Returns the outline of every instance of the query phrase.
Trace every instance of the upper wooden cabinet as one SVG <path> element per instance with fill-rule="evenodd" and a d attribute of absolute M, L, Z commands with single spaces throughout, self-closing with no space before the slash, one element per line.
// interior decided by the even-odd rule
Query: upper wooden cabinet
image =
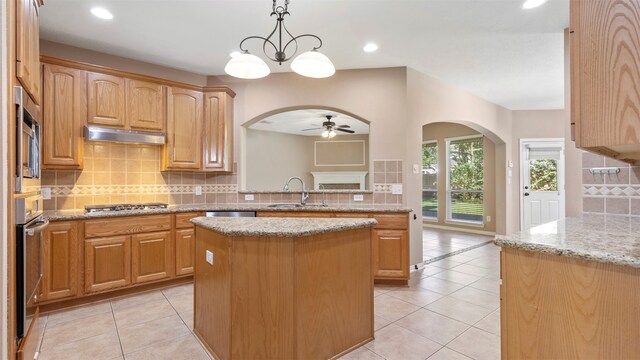
<path fill-rule="evenodd" d="M 41 104 L 41 82 L 39 44 L 39 12 L 40 0 L 17 0 L 17 9 L 16 19 L 17 23 L 16 50 L 16 75 L 23 87 L 36 104 Z"/>
<path fill-rule="evenodd" d="M 88 95 L 88 117 L 87 121 L 89 124 L 110 126 L 117 127 L 125 127 L 126 123 L 125 116 L 125 79 L 120 77 L 91 72 L 88 75 L 87 91 Z"/>
<path fill-rule="evenodd" d="M 86 99 L 86 73 L 81 70 L 54 65 L 44 64 L 44 91 L 42 132 L 43 146 L 43 167 L 49 169 L 81 169 L 83 164 L 83 127 L 85 123 L 87 114 Z"/>
<path fill-rule="evenodd" d="M 164 98 L 165 86 L 155 83 L 145 81 L 126 79 L 126 114 L 129 126 L 132 129 L 163 131 L 165 128 L 165 117 Z"/>
<path fill-rule="evenodd" d="M 176 88 L 169 88 L 167 92 L 167 143 L 165 147 L 165 154 L 163 164 L 163 169 L 168 170 L 200 170 L 202 166 L 202 137 L 203 117 L 202 113 L 203 105 L 203 94 L 199 91 Z"/>
<path fill-rule="evenodd" d="M 570 6 L 571 94 L 571 119 L 575 142 L 578 147 L 629 162 L 639 162 L 640 156 L 640 86 L 640 22 L 638 15 L 640 11 L 640 0 L 571 0 Z"/>
<path fill-rule="evenodd" d="M 223 171 L 233 171 L 232 153 L 233 149 L 233 98 L 225 91 L 204 92 L 204 106 L 205 118 L 204 129 L 205 133 L 204 142 L 204 162 L 203 164 L 204 170 Z"/>
<path fill-rule="evenodd" d="M 80 292 L 79 277 L 80 272 L 79 261 L 81 252 L 79 242 L 80 237 L 79 228 L 79 222 L 52 222 L 44 232 L 43 245 L 43 294 L 42 301 L 46 301 L 55 300 L 77 296 Z"/>

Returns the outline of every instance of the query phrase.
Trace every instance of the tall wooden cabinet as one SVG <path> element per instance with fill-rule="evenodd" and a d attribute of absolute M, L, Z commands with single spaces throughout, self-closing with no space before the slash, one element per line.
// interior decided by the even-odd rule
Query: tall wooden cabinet
<path fill-rule="evenodd" d="M 83 164 L 83 128 L 87 116 L 86 93 L 86 71 L 49 64 L 44 64 L 44 87 L 42 135 L 43 147 L 43 157 L 42 164 L 44 168 L 71 169 L 81 169 Z"/>
<path fill-rule="evenodd" d="M 163 169 L 168 170 L 200 170 L 202 166 L 202 135 L 203 119 L 202 114 L 203 94 L 199 91 L 185 89 L 172 87 L 167 90 L 167 125 L 168 135 L 163 164 Z"/>
<path fill-rule="evenodd" d="M 629 162 L 640 162 L 640 90 L 640 27 L 640 0 L 570 0 L 571 100 L 571 123 L 573 137 L 578 147 Z"/>
<path fill-rule="evenodd" d="M 23 87 L 36 104 L 41 104 L 41 76 L 39 54 L 39 8 L 41 4 L 41 0 L 17 0 L 16 19 L 17 23 L 16 42 L 16 75 Z"/>
<path fill-rule="evenodd" d="M 204 141 L 204 161 L 203 166 L 204 170 L 225 171 L 229 172 L 233 170 L 233 159 L 232 155 L 233 147 L 233 98 L 228 92 L 219 91 L 205 91 L 204 96 L 204 130 L 205 134 Z"/>
<path fill-rule="evenodd" d="M 62 299 L 72 297 L 79 295 L 80 255 L 80 236 L 78 222 L 52 222 L 46 229 L 43 235 L 43 286 L 43 295 L 40 301 L 46 301 Z"/>

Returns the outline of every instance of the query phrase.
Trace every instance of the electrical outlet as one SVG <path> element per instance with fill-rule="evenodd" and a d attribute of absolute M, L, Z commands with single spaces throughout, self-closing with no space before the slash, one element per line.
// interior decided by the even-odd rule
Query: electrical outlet
<path fill-rule="evenodd" d="M 364 201 L 364 196 L 360 194 L 353 196 L 353 200 L 356 202 L 360 202 Z"/>
<path fill-rule="evenodd" d="M 211 265 L 213 265 L 214 261 L 214 253 L 208 250 L 206 252 L 206 262 L 210 264 Z"/>
<path fill-rule="evenodd" d="M 486 221 L 489 222 L 491 222 L 492 218 L 491 216 L 487 215 L 486 217 Z"/>
<path fill-rule="evenodd" d="M 51 198 L 51 188 L 41 188 L 41 194 L 44 200 L 50 200 Z"/>
<path fill-rule="evenodd" d="M 402 184 L 392 184 L 391 187 L 391 191 L 393 195 L 400 195 L 403 193 Z"/>
<path fill-rule="evenodd" d="M 246 202 L 247 201 L 254 201 L 254 195 L 252 194 L 245 194 L 244 198 Z"/>
<path fill-rule="evenodd" d="M 200 196 L 198 195 L 202 195 L 202 186 L 198 185 L 199 186 L 195 186 L 195 195 Z"/>

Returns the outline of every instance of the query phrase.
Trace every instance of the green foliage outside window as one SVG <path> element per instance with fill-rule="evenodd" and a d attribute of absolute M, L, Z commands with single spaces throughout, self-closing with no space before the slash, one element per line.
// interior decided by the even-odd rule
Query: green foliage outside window
<path fill-rule="evenodd" d="M 529 165 L 531 189 L 533 191 L 557 191 L 557 160 L 546 159 L 544 160 L 530 160 Z"/>
<path fill-rule="evenodd" d="M 463 140 L 451 141 L 449 149 L 450 163 L 450 190 L 483 190 L 484 182 L 484 175 L 483 171 L 484 161 L 484 153 L 483 138 L 477 138 Z M 458 194 L 456 197 L 458 201 L 462 201 L 474 203 L 482 203 L 482 193 L 467 192 Z"/>

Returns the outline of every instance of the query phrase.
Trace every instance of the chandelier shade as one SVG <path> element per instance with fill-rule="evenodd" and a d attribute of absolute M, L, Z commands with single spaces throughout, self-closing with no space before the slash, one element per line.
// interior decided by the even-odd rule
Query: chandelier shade
<path fill-rule="evenodd" d="M 267 64 L 259 57 L 246 52 L 232 58 L 225 67 L 225 72 L 234 77 L 244 79 L 259 79 L 268 76 L 271 72 Z"/>
<path fill-rule="evenodd" d="M 252 54 L 244 47 L 244 43 L 250 40 L 257 40 L 261 43 L 264 56 L 280 65 L 292 59 L 291 69 L 300 75 L 313 78 L 323 78 L 331 76 L 335 73 L 335 67 L 329 58 L 317 50 L 322 47 L 322 41 L 318 36 L 311 34 L 305 34 L 293 36 L 284 24 L 285 15 L 291 15 L 288 11 L 289 0 L 284 0 L 284 6 L 277 6 L 277 0 L 273 0 L 271 16 L 276 16 L 276 26 L 267 37 L 255 36 L 249 36 L 240 42 L 241 55 L 232 58 L 225 67 L 225 73 L 235 77 L 245 79 L 257 79 L 269 75 L 270 70 L 267 64 L 260 58 Z M 299 47 L 298 40 L 308 38 L 318 43 L 314 48 L 295 57 Z"/>

